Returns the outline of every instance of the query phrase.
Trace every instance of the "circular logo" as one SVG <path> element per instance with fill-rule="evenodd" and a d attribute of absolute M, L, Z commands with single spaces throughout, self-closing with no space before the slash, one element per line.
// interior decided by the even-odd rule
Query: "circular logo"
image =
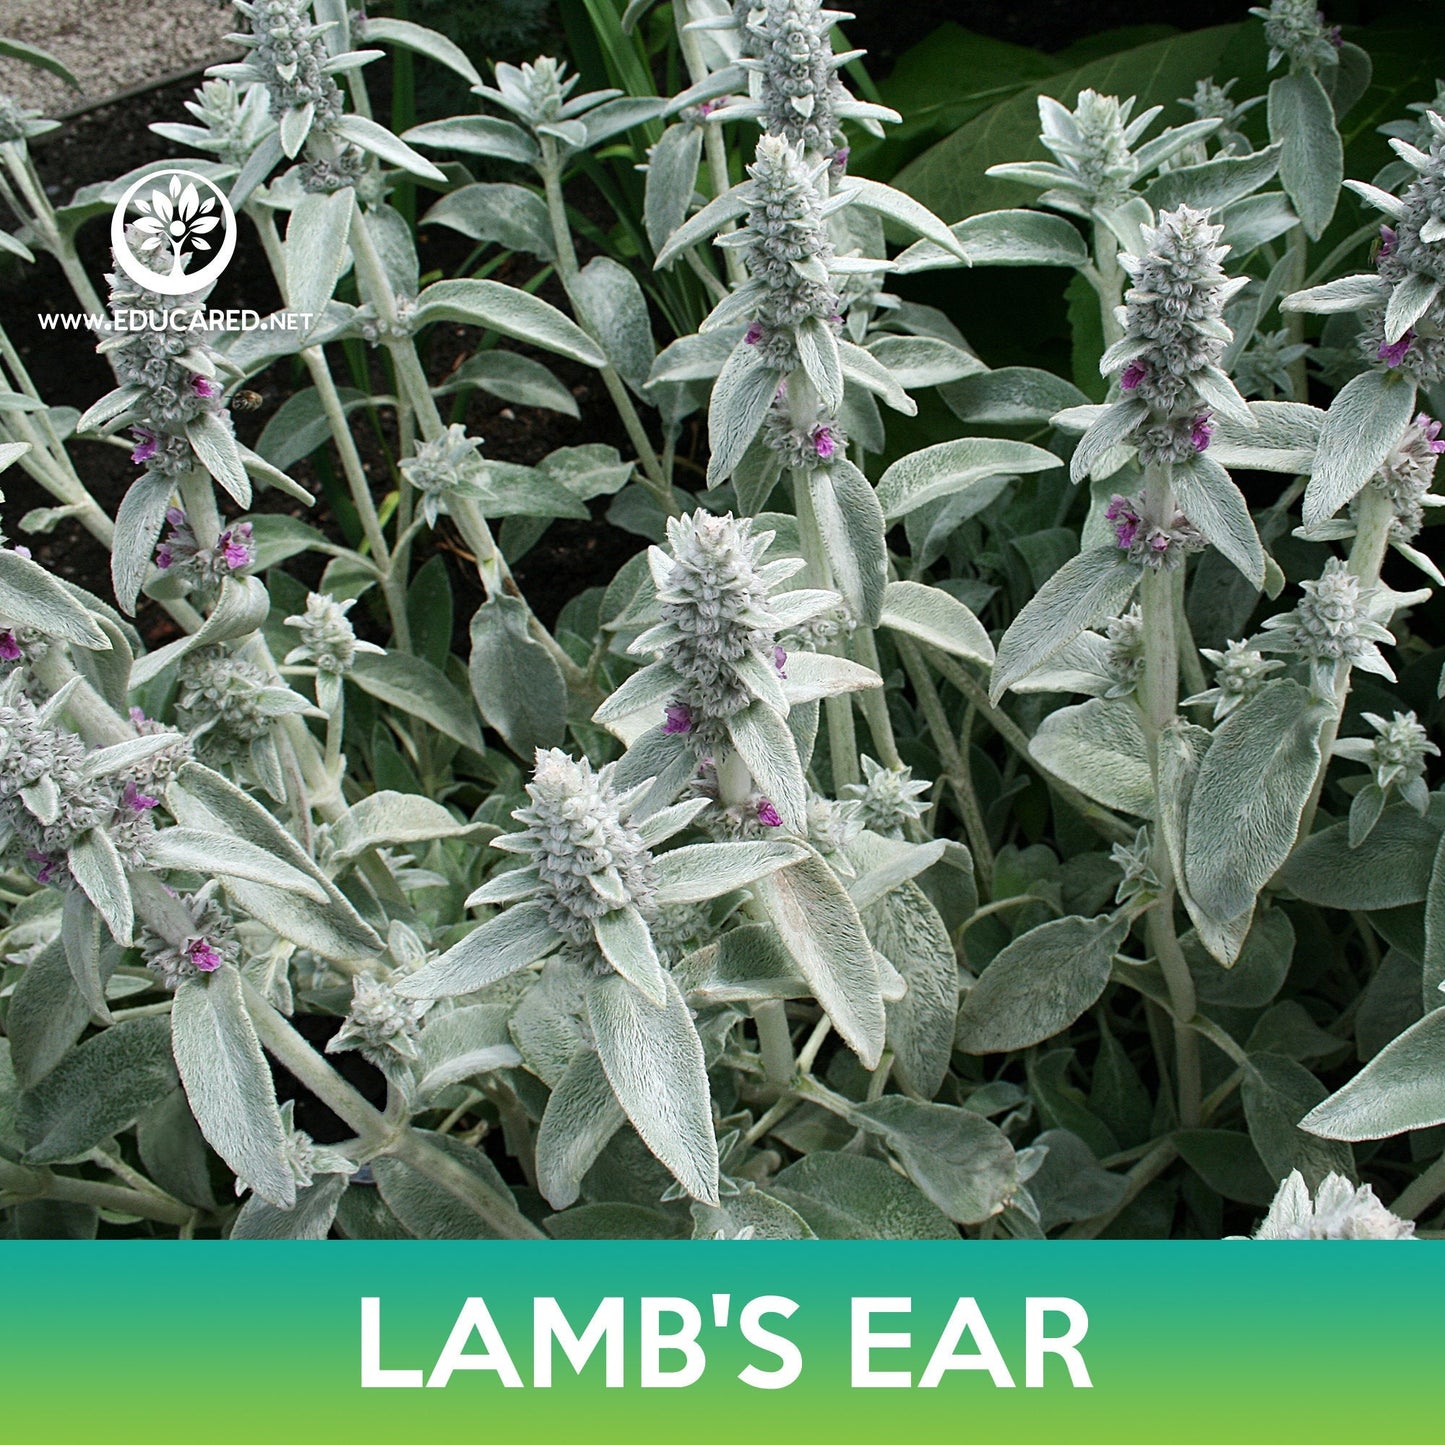
<path fill-rule="evenodd" d="M 180 296 L 204 290 L 218 279 L 234 253 L 238 231 L 233 211 L 223 191 L 205 176 L 184 169 L 168 168 L 149 172 L 129 188 L 114 209 L 111 225 L 111 244 L 120 267 L 136 284 L 161 295 Z"/>

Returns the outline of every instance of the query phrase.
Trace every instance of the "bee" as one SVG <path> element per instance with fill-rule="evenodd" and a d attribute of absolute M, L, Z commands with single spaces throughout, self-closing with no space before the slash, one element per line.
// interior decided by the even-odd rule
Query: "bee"
<path fill-rule="evenodd" d="M 230 399 L 229 405 L 231 410 L 235 412 L 245 413 L 254 412 L 260 409 L 264 403 L 264 397 L 256 391 L 243 389 L 235 391 Z"/>

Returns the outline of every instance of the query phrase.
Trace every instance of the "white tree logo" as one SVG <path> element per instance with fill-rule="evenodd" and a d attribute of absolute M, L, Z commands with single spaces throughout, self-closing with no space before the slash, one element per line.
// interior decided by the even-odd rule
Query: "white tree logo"
<path fill-rule="evenodd" d="M 111 239 L 118 264 L 133 281 L 151 291 L 172 297 L 198 292 L 215 282 L 230 260 L 236 244 L 236 219 L 225 195 L 212 181 L 197 173 L 181 169 L 152 170 L 133 184 L 119 201 L 112 216 Z"/>

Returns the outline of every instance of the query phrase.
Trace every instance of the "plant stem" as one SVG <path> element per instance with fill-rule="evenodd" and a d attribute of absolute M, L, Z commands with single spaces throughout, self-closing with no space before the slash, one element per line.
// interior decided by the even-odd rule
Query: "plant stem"
<path fill-rule="evenodd" d="M 1169 990 L 1174 1021 L 1175 1061 L 1179 1116 L 1184 1128 L 1198 1127 L 1202 1092 L 1197 1035 L 1188 1026 L 1198 1010 L 1193 980 L 1178 941 L 1175 923 L 1175 890 L 1169 853 L 1156 828 L 1152 851 L 1152 868 L 1161 885 L 1160 895 L 1148 912 L 1145 930 Z M 1158 740 L 1177 715 L 1179 647 L 1176 625 L 1184 573 L 1182 567 L 1171 568 L 1145 566 L 1140 586 L 1144 664 L 1140 687 L 1140 705 L 1156 795 L 1159 799 Z M 1169 468 L 1155 465 L 1146 469 L 1146 509 L 1151 517 L 1173 516 L 1174 499 Z"/>
<path fill-rule="evenodd" d="M 355 1131 L 368 1157 L 384 1153 L 403 1161 L 470 1207 L 488 1226 L 505 1238 L 542 1238 L 542 1234 L 485 1181 L 446 1154 L 412 1128 L 399 1129 L 341 1078 L 254 986 L 243 978 L 245 1002 L 262 1044 L 301 1083 Z"/>
<path fill-rule="evenodd" d="M 0 1208 L 41 1199 L 82 1204 L 176 1226 L 192 1224 L 197 1212 L 189 1206 L 166 1196 L 103 1182 L 52 1173 L 48 1170 L 32 1170 L 0 1160 L 0 1186 L 5 1192 L 0 1198 Z"/>
<path fill-rule="evenodd" d="M 791 1085 L 797 1072 L 789 1026 L 783 1001 L 779 999 L 769 999 L 753 1004 L 752 1012 L 757 1029 L 760 1049 L 767 1081 L 775 1089 L 785 1092 Z"/>

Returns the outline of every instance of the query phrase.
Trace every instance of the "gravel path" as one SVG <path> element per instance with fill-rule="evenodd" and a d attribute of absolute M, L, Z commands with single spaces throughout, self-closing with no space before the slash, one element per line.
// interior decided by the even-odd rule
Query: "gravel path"
<path fill-rule="evenodd" d="M 58 114 L 145 83 L 224 58 L 232 49 L 223 38 L 242 19 L 229 4 L 217 4 L 215 0 L 0 0 L 0 36 L 39 46 L 61 59 L 76 75 L 84 89 L 79 94 L 47 71 L 0 58 L 0 92 L 47 115 Z"/>

